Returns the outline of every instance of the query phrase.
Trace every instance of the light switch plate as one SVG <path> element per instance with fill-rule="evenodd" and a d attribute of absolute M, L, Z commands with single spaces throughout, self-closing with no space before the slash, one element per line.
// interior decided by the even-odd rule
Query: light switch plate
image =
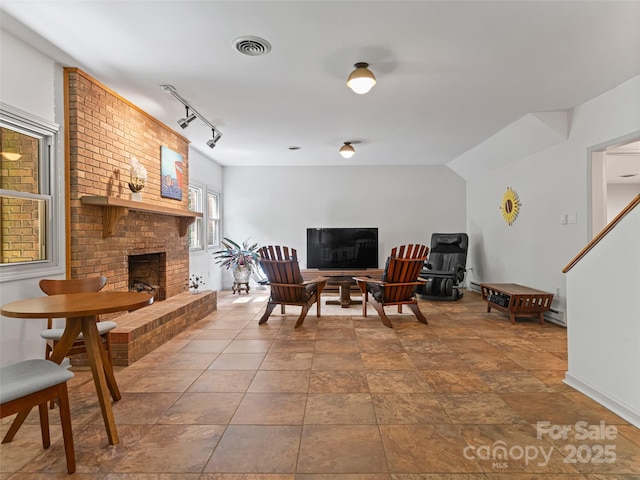
<path fill-rule="evenodd" d="M 572 213 L 568 214 L 568 223 L 571 224 L 577 224 L 577 213 Z"/>
<path fill-rule="evenodd" d="M 565 225 L 567 224 L 567 214 L 561 214 L 560 217 L 560 224 Z"/>

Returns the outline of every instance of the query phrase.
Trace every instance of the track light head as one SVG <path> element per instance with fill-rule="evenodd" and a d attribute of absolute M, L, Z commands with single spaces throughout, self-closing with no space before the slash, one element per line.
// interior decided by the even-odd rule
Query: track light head
<path fill-rule="evenodd" d="M 221 138 L 222 134 L 219 132 L 214 128 L 213 130 L 212 128 L 212 138 L 207 141 L 206 144 L 212 149 L 215 147 L 219 139 Z"/>
<path fill-rule="evenodd" d="M 178 121 L 179 126 L 184 129 L 196 118 L 196 114 L 194 113 L 189 114 L 189 108 L 190 107 L 186 106 L 186 117 L 182 118 L 181 117 Z"/>

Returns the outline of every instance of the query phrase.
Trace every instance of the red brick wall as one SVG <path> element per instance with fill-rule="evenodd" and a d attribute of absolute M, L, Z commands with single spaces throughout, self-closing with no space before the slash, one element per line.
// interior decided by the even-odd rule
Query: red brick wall
<path fill-rule="evenodd" d="M 128 187 L 130 159 L 134 155 L 148 171 L 148 179 L 142 193 L 144 203 L 188 211 L 188 140 L 127 101 L 80 70 L 67 67 L 65 74 L 67 118 L 67 143 L 70 193 L 70 256 L 69 260 L 71 279 L 104 274 L 109 280 L 104 290 L 128 290 L 128 256 L 149 253 L 166 252 L 167 266 L 167 283 L 166 296 L 170 297 L 184 291 L 189 273 L 189 254 L 187 236 L 179 237 L 178 217 L 142 212 L 132 211 L 119 222 L 115 235 L 102 238 L 103 212 L 101 206 L 81 205 L 80 198 L 84 196 L 110 196 L 130 199 L 130 191 Z M 179 201 L 160 197 L 160 146 L 165 146 L 182 155 L 184 167 L 183 200 Z"/>

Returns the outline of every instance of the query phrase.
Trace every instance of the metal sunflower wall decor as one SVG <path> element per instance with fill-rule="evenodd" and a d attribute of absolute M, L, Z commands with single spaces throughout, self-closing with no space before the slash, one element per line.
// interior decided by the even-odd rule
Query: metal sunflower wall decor
<path fill-rule="evenodd" d="M 502 200 L 500 207 L 503 219 L 511 226 L 515 220 L 519 212 L 520 202 L 517 193 L 510 187 L 508 187 L 503 195 Z"/>

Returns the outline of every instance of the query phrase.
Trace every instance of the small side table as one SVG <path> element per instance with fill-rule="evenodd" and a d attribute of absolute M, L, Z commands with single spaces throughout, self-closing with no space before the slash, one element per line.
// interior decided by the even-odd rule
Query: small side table
<path fill-rule="evenodd" d="M 494 284 L 482 283 L 481 286 L 483 300 L 487 301 L 487 311 L 488 313 L 494 308 L 510 315 L 511 324 L 515 324 L 515 318 L 524 316 L 531 317 L 537 317 L 540 324 L 544 324 L 543 313 L 550 309 L 554 294 L 511 283 L 498 283 Z"/>
<path fill-rule="evenodd" d="M 240 292 L 245 291 L 249 295 L 250 287 L 248 282 L 234 282 L 232 288 L 232 292 L 233 294 L 237 293 L 240 294 Z"/>

